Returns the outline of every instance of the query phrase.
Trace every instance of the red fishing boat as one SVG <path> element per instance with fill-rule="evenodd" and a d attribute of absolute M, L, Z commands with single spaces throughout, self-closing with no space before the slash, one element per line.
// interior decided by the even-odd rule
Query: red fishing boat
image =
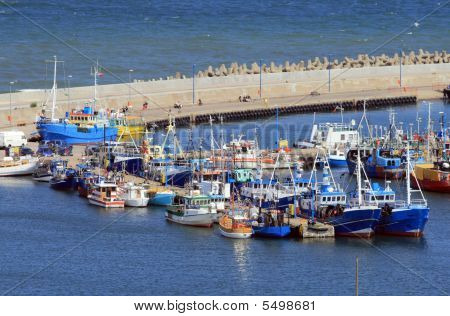
<path fill-rule="evenodd" d="M 450 193 L 450 162 L 435 162 L 437 163 L 417 164 L 415 166 L 414 171 L 417 177 L 417 180 L 420 186 L 423 190 L 437 192 L 446 193 Z M 417 188 L 417 184 L 416 181 L 410 181 L 413 187 Z"/>

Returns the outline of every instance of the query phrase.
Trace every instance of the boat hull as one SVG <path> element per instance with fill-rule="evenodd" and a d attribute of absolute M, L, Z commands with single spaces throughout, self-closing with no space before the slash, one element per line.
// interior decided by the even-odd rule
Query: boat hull
<path fill-rule="evenodd" d="M 50 180 L 50 187 L 55 190 L 64 191 L 68 191 L 73 189 L 74 184 L 73 179 L 64 179 L 62 180 Z"/>
<path fill-rule="evenodd" d="M 375 228 L 378 223 L 381 216 L 381 209 L 360 209 L 358 210 L 344 211 L 343 215 L 332 217 L 326 220 L 326 223 L 334 226 L 336 236 L 358 237 L 369 238 L 373 236 L 375 231 Z"/>
<path fill-rule="evenodd" d="M 134 207 L 145 207 L 147 206 L 149 202 L 149 198 L 137 198 L 135 199 L 126 199 L 125 202 L 125 206 Z"/>
<path fill-rule="evenodd" d="M 172 205 L 175 195 L 174 193 L 162 193 L 158 192 L 151 198 L 150 199 L 149 203 L 150 205 L 161 206 L 167 206 Z"/>
<path fill-rule="evenodd" d="M 114 161 L 112 165 L 119 171 L 126 171 L 131 174 L 136 175 L 140 175 L 141 172 L 144 168 L 143 163 L 143 159 L 140 157 L 128 157 L 124 156 L 124 157 L 118 155 L 114 157 Z"/>
<path fill-rule="evenodd" d="M 224 230 L 222 227 L 219 227 L 220 232 L 222 236 L 229 238 L 238 239 L 244 239 L 251 238 L 252 234 L 252 232 L 233 232 Z"/>
<path fill-rule="evenodd" d="M 161 183 L 166 183 L 174 186 L 183 187 L 189 180 L 192 176 L 192 171 L 188 170 L 184 171 L 183 171 L 170 174 L 167 175 L 167 181 L 163 176 Z"/>
<path fill-rule="evenodd" d="M 286 225 L 282 225 L 284 226 L 262 226 L 264 227 L 256 226 L 252 226 L 254 234 L 259 237 L 276 238 L 282 238 L 287 236 L 290 235 L 291 231 L 290 226 Z"/>
<path fill-rule="evenodd" d="M 105 140 L 110 141 L 114 141 L 117 136 L 117 128 L 113 127 L 99 127 L 81 128 L 73 124 L 55 123 L 42 123 L 37 126 L 38 132 L 42 140 L 50 141 L 57 140 L 63 141 L 70 145 L 75 144 L 84 144 L 101 142 Z"/>
<path fill-rule="evenodd" d="M 168 211 L 164 214 L 167 220 L 175 223 L 189 226 L 202 227 L 212 227 L 213 223 L 213 219 L 211 214 L 200 214 L 183 216 L 177 215 L 172 212 Z"/>
<path fill-rule="evenodd" d="M 33 174 L 34 171 L 37 166 L 38 162 L 37 160 L 35 161 L 31 161 L 30 163 L 22 165 L 6 167 L 1 167 L 0 170 L 0 177 L 5 176 L 22 176 L 29 175 Z"/>
<path fill-rule="evenodd" d="M 50 181 L 52 177 L 52 175 L 44 175 L 42 176 L 34 176 L 31 178 L 35 181 L 40 182 L 50 182 Z"/>
<path fill-rule="evenodd" d="M 390 167 L 376 166 L 368 164 L 364 164 L 364 168 L 368 177 L 371 178 L 384 179 L 395 180 L 404 179 L 406 172 L 404 168 Z M 350 174 L 354 174 L 356 167 L 356 163 L 353 161 L 347 159 L 346 161 L 348 168 Z"/>
<path fill-rule="evenodd" d="M 331 155 L 328 158 L 328 162 L 331 168 L 332 167 L 340 168 L 344 168 L 347 166 L 347 162 L 345 158 L 346 157 L 335 157 Z"/>
<path fill-rule="evenodd" d="M 125 204 L 123 203 L 125 202 L 120 200 L 116 201 L 106 201 L 95 199 L 88 197 L 89 202 L 90 204 L 106 208 L 124 208 Z"/>
<path fill-rule="evenodd" d="M 429 216 L 429 208 L 417 206 L 409 208 L 393 209 L 390 215 L 383 215 L 376 227 L 376 234 L 400 236 L 420 237 L 422 235 Z"/>
<path fill-rule="evenodd" d="M 450 181 L 444 180 L 439 181 L 435 181 L 427 179 L 422 179 L 424 180 L 417 180 L 419 183 L 421 189 L 427 191 L 445 193 L 450 193 Z M 411 184 L 413 188 L 418 189 L 418 187 L 415 179 L 411 179 Z"/>

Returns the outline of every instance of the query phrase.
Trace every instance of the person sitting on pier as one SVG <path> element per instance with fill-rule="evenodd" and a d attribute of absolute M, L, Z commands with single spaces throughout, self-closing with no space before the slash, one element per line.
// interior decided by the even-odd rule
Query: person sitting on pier
<path fill-rule="evenodd" d="M 284 215 L 282 212 L 283 211 L 278 210 L 277 214 L 277 218 L 278 226 L 282 226 L 283 225 Z"/>
<path fill-rule="evenodd" d="M 200 106 L 204 104 L 203 103 L 201 99 L 199 97 L 198 102 L 199 107 Z"/>

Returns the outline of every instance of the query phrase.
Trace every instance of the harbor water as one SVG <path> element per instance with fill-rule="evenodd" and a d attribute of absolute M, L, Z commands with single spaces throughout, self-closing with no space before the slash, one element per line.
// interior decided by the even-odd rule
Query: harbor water
<path fill-rule="evenodd" d="M 332 58 L 355 57 L 359 54 L 380 55 L 384 53 L 391 55 L 397 52 L 423 49 L 431 52 L 448 49 L 448 7 L 438 10 L 408 30 L 403 30 L 444 2 L 407 0 L 401 1 L 303 1 L 281 0 L 260 1 L 256 0 L 240 1 L 231 0 L 167 1 L 135 1 L 131 4 L 126 0 L 61 2 L 54 0 L 37 1 L 23 0 L 9 2 L 21 15 L 4 5 L 0 7 L 1 40 L 9 47 L 0 51 L 0 91 L 9 92 L 9 82 L 16 81 L 13 89 L 38 89 L 51 87 L 51 66 L 46 70 L 45 60 L 56 54 L 58 58 L 65 61 L 62 71 L 58 71 L 59 87 L 86 85 L 93 85 L 93 79 L 89 70 L 96 59 L 116 76 L 107 73 L 99 80 L 99 84 L 125 82 L 135 79 L 165 78 L 178 72 L 191 76 L 193 63 L 198 71 L 211 65 L 218 68 L 221 64 L 262 62 L 268 64 L 273 61 L 280 65 L 286 61 L 294 62 L 328 56 Z M 42 27 L 45 31 L 25 19 L 23 15 Z M 387 40 L 398 35 L 393 42 Z"/>
<path fill-rule="evenodd" d="M 167 222 L 164 217 L 164 208 L 154 207 L 140 209 L 131 207 L 121 211 L 109 211 L 93 206 L 74 192 L 68 193 L 51 190 L 47 184 L 34 182 L 28 177 L 0 179 L 1 210 L 0 215 L 0 293 L 11 295 L 353 295 L 355 291 L 355 259 L 359 257 L 359 295 L 442 295 L 450 292 L 449 277 L 450 252 L 447 239 L 450 234 L 450 199 L 447 195 L 425 192 L 430 208 L 430 218 L 422 238 L 377 237 L 370 239 L 346 238 L 301 240 L 294 238 L 279 240 L 262 239 L 234 240 L 221 237 L 217 227 L 209 229 L 187 227 Z M 428 106 L 420 104 L 394 108 L 405 127 L 413 123 L 416 130 L 416 112 L 426 121 Z M 269 145 L 273 140 L 271 134 L 262 132 L 264 121 L 227 125 L 227 135 L 260 127 L 260 142 Z M 279 117 L 279 125 L 310 125 L 314 114 Z M 389 118 L 386 109 L 367 111 L 370 124 L 386 124 Z M 432 106 L 436 128 L 440 111 L 450 114 L 449 105 L 436 101 Z M 338 110 L 334 113 L 316 114 L 316 122 L 340 121 L 340 114 Z M 350 182 L 350 178 L 343 169 L 334 171 L 336 179 L 343 184 Z M 342 113 L 346 122 L 353 118 L 358 122 L 362 113 Z M 208 133 L 209 127 L 203 126 L 193 131 L 199 134 Z M 394 182 L 391 186 L 396 190 L 404 183 Z"/>

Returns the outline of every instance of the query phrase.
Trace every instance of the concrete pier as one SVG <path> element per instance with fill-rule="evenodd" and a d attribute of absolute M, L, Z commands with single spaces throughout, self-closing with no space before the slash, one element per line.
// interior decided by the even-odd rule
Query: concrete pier
<path fill-rule="evenodd" d="M 295 218 L 285 218 L 284 221 L 285 223 L 290 225 L 291 229 L 296 236 L 297 232 L 300 238 L 333 238 L 335 235 L 334 231 L 334 227 L 331 225 L 319 223 L 315 223 L 317 229 L 311 228 L 315 226 L 310 227 L 306 218 L 297 217 Z"/>
<path fill-rule="evenodd" d="M 131 97 L 129 97 L 129 88 L 127 84 L 102 85 L 97 88 L 98 97 L 97 106 L 119 109 L 130 103 L 130 113 L 143 117 L 147 121 L 156 121 L 166 119 L 169 112 L 177 117 L 208 115 L 212 113 L 220 113 L 267 108 L 330 103 L 356 100 L 407 97 L 415 97 L 419 100 L 426 99 L 442 98 L 442 91 L 450 81 L 450 63 L 438 63 L 434 64 L 414 64 L 402 65 L 400 74 L 399 65 L 336 69 L 282 72 L 255 74 L 195 78 L 195 91 L 192 90 L 192 78 L 131 83 Z M 42 110 L 42 103 L 47 99 L 43 90 L 13 93 L 11 97 L 12 107 L 9 106 L 9 93 L 0 95 L 0 128 L 5 128 L 30 125 Z M 72 108 L 79 108 L 93 97 L 93 87 L 79 87 L 70 89 L 70 103 L 66 95 L 68 90 L 58 89 L 58 116 L 63 117 L 64 113 Z M 239 96 L 250 95 L 253 102 L 239 102 Z M 183 104 L 182 109 L 176 109 L 172 106 L 177 102 Z M 142 104 L 148 102 L 148 108 L 143 110 Z M 31 107 L 31 103 L 36 103 L 37 107 Z M 200 98 L 203 105 L 197 104 Z M 11 111 L 11 121 L 8 120 Z M 260 78 L 262 88 L 260 92 Z M 46 107 L 48 113 L 50 105 Z M 192 101 L 194 93 L 194 105 Z"/>

